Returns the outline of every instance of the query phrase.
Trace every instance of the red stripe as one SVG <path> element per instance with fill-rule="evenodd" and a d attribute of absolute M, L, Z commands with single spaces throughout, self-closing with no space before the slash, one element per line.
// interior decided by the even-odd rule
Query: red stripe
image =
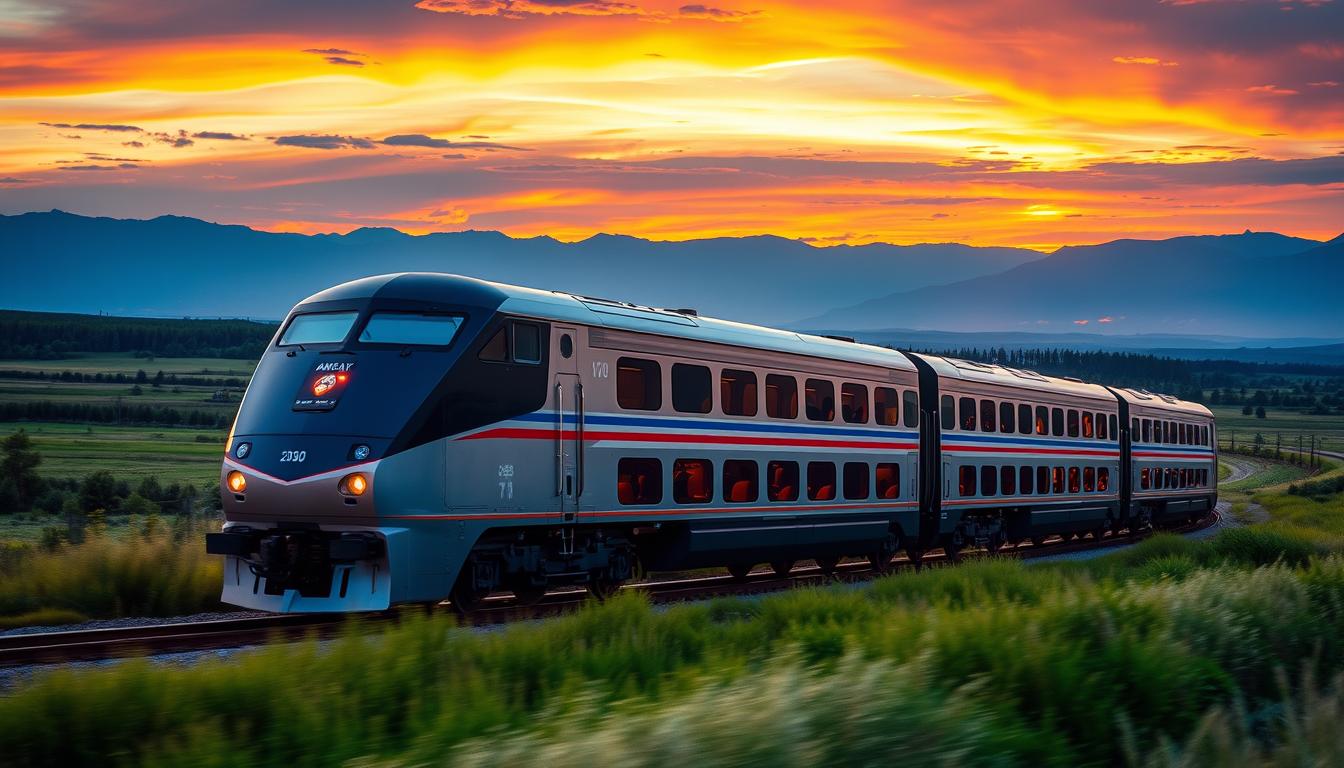
<path fill-rule="evenodd" d="M 584 430 L 584 442 L 608 441 L 677 443 L 835 448 L 861 448 L 891 450 L 916 450 L 918 446 L 915 442 L 855 441 L 790 438 L 746 437 L 727 435 L 673 433 L 643 433 Z M 577 432 L 569 429 L 559 434 L 556 430 L 521 428 L 499 428 L 467 436 L 461 439 L 556 439 L 557 433 L 561 439 L 576 439 Z"/>

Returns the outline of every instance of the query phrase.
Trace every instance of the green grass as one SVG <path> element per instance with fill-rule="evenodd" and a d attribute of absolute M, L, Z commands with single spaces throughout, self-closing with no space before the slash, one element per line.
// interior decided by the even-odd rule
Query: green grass
<path fill-rule="evenodd" d="M 1226 446 L 1235 432 L 1237 446 L 1253 444 L 1255 434 L 1260 433 L 1264 437 L 1266 446 L 1272 449 L 1276 441 L 1276 435 L 1281 435 L 1283 448 L 1297 448 L 1297 435 L 1316 435 L 1328 450 L 1344 451 L 1344 414 L 1316 415 L 1300 411 L 1266 407 L 1266 419 L 1259 419 L 1252 415 L 1242 415 L 1240 406 L 1211 406 L 1217 425 L 1220 443 Z"/>
<path fill-rule="evenodd" d="M 134 485 L 146 476 L 153 475 L 165 484 L 176 481 L 193 483 L 199 488 L 212 481 L 217 481 L 227 431 L 182 428 L 87 425 L 40 422 L 0 422 L 0 435 L 7 435 L 21 428 L 28 432 L 43 460 L 39 470 L 43 476 L 57 478 L 82 478 L 97 470 L 107 470 Z M 198 436 L 209 441 L 200 443 Z"/>
<path fill-rule="evenodd" d="M 57 372 L 68 371 L 86 373 L 121 373 L 134 374 L 139 370 L 144 370 L 151 377 L 160 369 L 166 374 L 202 374 L 214 377 L 249 377 L 256 365 L 256 360 L 212 358 L 176 358 L 160 357 L 152 359 L 137 358 L 129 354 L 92 354 L 82 357 L 60 360 L 0 360 L 0 370 Z"/>

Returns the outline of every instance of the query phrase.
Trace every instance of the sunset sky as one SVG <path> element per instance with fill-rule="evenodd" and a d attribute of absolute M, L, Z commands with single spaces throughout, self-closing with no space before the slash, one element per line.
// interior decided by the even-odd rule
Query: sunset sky
<path fill-rule="evenodd" d="M 480 228 L 577 240 L 601 231 L 664 239 L 769 233 L 824 243 L 952 241 L 1043 248 L 1129 237 L 1270 230 L 1325 240 L 1344 229 L 1344 0 L 1274 0 L 855 2 L 818 4 L 770 0 L 716 0 L 710 5 L 644 0 L 238 0 L 216 3 L 145 0 L 0 0 L 0 214 L 57 208 L 83 214 L 141 218 L 177 214 L 277 231 L 344 232 L 363 226 L 388 226 L 414 233 Z"/>

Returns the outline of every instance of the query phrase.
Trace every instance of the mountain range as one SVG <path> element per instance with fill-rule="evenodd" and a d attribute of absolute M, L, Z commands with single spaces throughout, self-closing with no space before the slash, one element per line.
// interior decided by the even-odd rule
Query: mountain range
<path fill-rule="evenodd" d="M 141 315 L 279 318 L 299 299 L 341 281 L 392 271 L 446 271 L 530 286 L 670 307 L 694 307 L 702 313 L 736 320 L 893 338 L 937 331 L 1063 335 L 1082 330 L 1109 346 L 1138 348 L 1120 338 L 1174 333 L 1171 344 L 1152 339 L 1154 348 L 1256 346 L 1255 340 L 1302 336 L 1298 341 L 1258 345 L 1301 346 L 1339 342 L 1344 335 L 1344 235 L 1326 243 L 1272 233 L 1180 237 L 1163 240 L 1118 240 L 1097 245 L 1063 247 L 1048 255 L 1026 249 L 949 244 L 821 246 L 774 236 L 729 237 L 673 242 L 601 234 L 571 244 L 548 237 L 514 238 L 491 230 L 412 235 L 389 229 L 358 229 L 343 235 L 274 233 L 174 216 L 143 220 L 96 218 L 54 211 L 0 217 L 0 248 L 5 253 L 6 277 L 0 284 L 0 308 Z"/>

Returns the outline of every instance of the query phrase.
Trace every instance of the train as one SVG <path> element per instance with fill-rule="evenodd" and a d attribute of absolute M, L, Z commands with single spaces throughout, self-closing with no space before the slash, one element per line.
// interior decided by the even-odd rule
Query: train
<path fill-rule="evenodd" d="M 219 479 L 225 524 L 206 538 L 206 552 L 225 557 L 223 603 L 271 612 L 380 611 L 399 604 L 448 602 L 465 613 L 496 592 L 528 605 L 555 587 L 583 588 L 602 599 L 642 573 L 717 567 L 740 579 L 761 563 L 782 574 L 807 559 L 829 573 L 842 558 L 859 558 L 883 572 L 900 553 L 916 562 L 935 549 L 954 559 L 969 547 L 989 550 L 1054 536 L 1100 538 L 1203 517 L 1217 504 L 1217 430 L 1208 408 L 1167 395 L 1024 370 L 704 317 L 693 309 L 663 308 L 438 273 L 398 273 L 353 280 L 309 296 L 290 310 L 257 364 L 228 439 Z"/>

